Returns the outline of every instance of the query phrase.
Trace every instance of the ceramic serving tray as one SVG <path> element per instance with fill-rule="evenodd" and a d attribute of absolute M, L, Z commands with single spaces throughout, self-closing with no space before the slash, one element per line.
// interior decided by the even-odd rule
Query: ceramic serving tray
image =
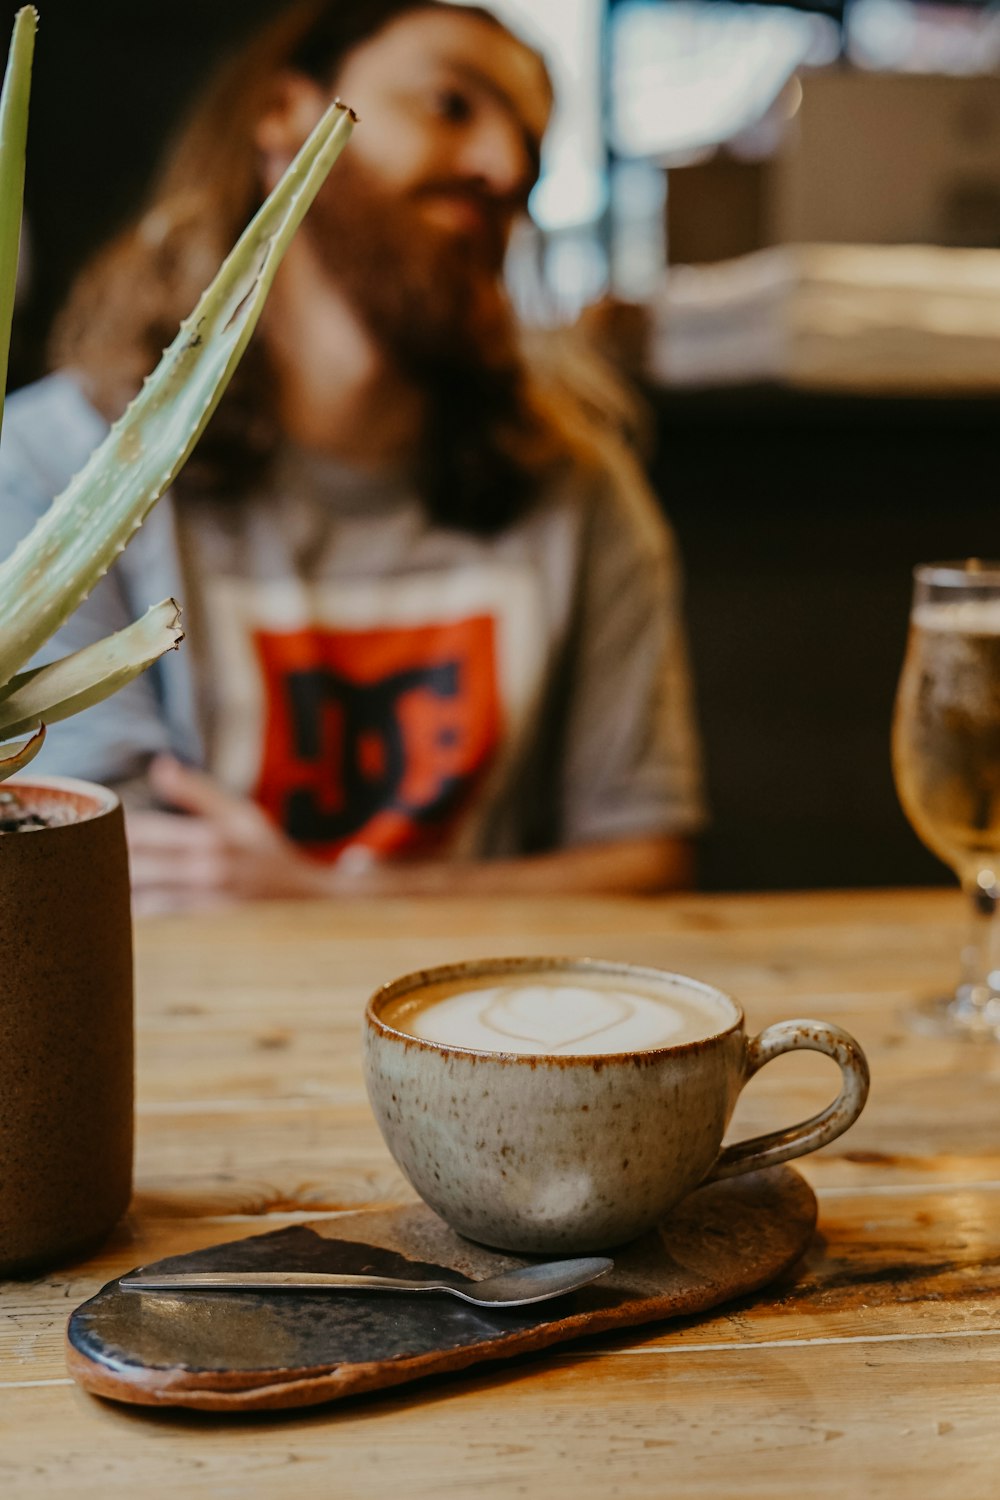
<path fill-rule="evenodd" d="M 74 1378 L 93 1394 L 139 1405 L 239 1412 L 313 1405 L 540 1349 L 575 1338 L 696 1313 L 758 1290 L 795 1263 L 812 1237 L 816 1216 L 815 1196 L 801 1177 L 787 1166 L 703 1187 L 684 1201 L 658 1230 L 614 1252 L 614 1271 L 578 1292 L 535 1306 L 487 1311 L 446 1296 L 322 1292 L 133 1292 L 110 1283 L 71 1315 L 66 1360 Z M 486 1249 L 459 1237 L 422 1204 L 390 1210 L 355 1213 L 255 1236 L 156 1262 L 157 1270 L 296 1270 L 432 1277 L 443 1269 L 477 1280 L 532 1260 Z"/>

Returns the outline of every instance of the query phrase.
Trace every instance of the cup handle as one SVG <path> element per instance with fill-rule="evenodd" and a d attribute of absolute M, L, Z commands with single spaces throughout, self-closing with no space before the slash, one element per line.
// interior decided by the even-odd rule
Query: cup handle
<path fill-rule="evenodd" d="M 812 1152 L 834 1140 L 850 1127 L 860 1114 L 868 1096 L 870 1077 L 867 1061 L 857 1041 L 843 1029 L 831 1023 L 804 1019 L 776 1023 L 747 1042 L 747 1065 L 744 1084 L 765 1064 L 781 1054 L 798 1050 L 814 1050 L 833 1058 L 841 1069 L 842 1083 L 839 1095 L 827 1108 L 801 1124 L 724 1147 L 706 1181 L 711 1182 L 768 1167 Z"/>

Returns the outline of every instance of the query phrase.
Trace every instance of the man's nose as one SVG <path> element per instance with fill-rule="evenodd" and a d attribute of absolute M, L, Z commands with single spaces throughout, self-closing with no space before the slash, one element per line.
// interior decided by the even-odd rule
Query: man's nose
<path fill-rule="evenodd" d="M 462 153 L 461 167 L 468 176 L 477 180 L 497 197 L 514 200 L 525 198 L 535 179 L 538 168 L 521 129 L 515 122 L 500 118 L 481 121 L 469 135 Z"/>

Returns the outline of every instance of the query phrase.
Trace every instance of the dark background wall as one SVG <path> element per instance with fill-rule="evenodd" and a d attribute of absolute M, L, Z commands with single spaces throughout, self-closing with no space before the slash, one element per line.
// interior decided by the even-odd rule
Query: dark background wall
<path fill-rule="evenodd" d="M 688 614 L 713 816 L 703 847 L 702 884 L 713 889 L 941 883 L 948 873 L 919 843 L 898 807 L 890 768 L 890 730 L 895 692 L 905 646 L 913 567 L 921 562 L 1000 554 L 997 498 L 998 402 L 986 399 L 849 397 L 763 389 L 686 395 L 653 393 L 658 418 L 654 481 L 677 531 L 688 574 Z"/>
<path fill-rule="evenodd" d="M 45 329 L 81 260 L 119 225 L 141 194 L 153 166 L 193 91 L 213 65 L 260 17 L 279 9 L 274 0 L 37 0 L 40 22 L 36 45 L 29 138 L 26 201 L 33 239 L 33 274 L 30 299 L 21 318 L 13 377 L 14 384 L 37 373 Z M 0 0 L 4 50 L 18 2 Z"/>

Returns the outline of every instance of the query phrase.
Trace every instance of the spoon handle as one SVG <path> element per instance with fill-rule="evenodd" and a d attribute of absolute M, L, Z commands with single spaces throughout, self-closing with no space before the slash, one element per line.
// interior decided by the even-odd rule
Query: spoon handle
<path fill-rule="evenodd" d="M 444 1281 L 412 1280 L 365 1274 L 274 1272 L 202 1272 L 134 1274 L 121 1278 L 118 1285 L 127 1290 L 184 1290 L 209 1289 L 254 1290 L 374 1289 L 399 1292 L 456 1291 L 456 1287 Z"/>

